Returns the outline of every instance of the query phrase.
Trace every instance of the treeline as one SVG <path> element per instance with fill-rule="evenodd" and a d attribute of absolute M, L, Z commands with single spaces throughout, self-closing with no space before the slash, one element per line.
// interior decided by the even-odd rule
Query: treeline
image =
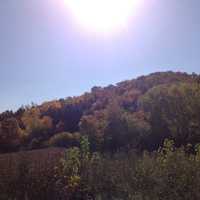
<path fill-rule="evenodd" d="M 90 93 L 86 93 L 78 97 L 71 97 L 44 103 L 41 105 L 33 105 L 20 108 L 17 112 L 7 111 L 0 115 L 0 152 L 2 153 L 45 148 L 50 146 L 71 148 L 69 147 L 80 147 L 80 138 L 84 135 L 88 136 L 92 151 L 117 153 L 121 150 L 128 151 L 135 148 L 139 153 L 145 150 L 152 151 L 158 149 L 166 138 L 171 139 L 175 142 L 176 147 L 189 144 L 192 146 L 191 151 L 195 152 L 195 145 L 200 142 L 200 77 L 195 74 L 190 75 L 183 73 L 164 72 L 162 73 L 156 73 L 123 82 L 103 88 L 99 87 L 93 87 Z"/>

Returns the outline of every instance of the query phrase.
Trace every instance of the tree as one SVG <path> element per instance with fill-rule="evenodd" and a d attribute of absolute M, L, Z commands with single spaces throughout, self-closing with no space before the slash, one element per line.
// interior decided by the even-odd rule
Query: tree
<path fill-rule="evenodd" d="M 105 144 L 105 148 L 114 152 L 118 150 L 120 150 L 120 148 L 139 148 L 142 143 L 143 139 L 148 136 L 150 129 L 150 127 L 143 113 L 144 112 L 137 112 L 133 113 L 127 112 L 122 109 L 117 104 L 113 104 L 109 107 L 107 117 L 107 124 L 104 136 Z"/>
<path fill-rule="evenodd" d="M 24 131 L 27 138 L 24 140 L 29 143 L 30 143 L 30 148 L 32 148 L 32 143 L 37 143 L 37 147 L 40 147 L 42 142 L 45 140 L 47 140 L 51 135 L 51 131 L 53 126 L 52 121 L 52 119 L 48 116 L 41 116 L 40 110 L 37 108 L 33 108 L 29 110 L 28 110 L 23 114 L 22 121 L 25 127 L 25 129 Z"/>
<path fill-rule="evenodd" d="M 48 142 L 50 146 L 63 147 L 67 148 L 75 146 L 79 146 L 80 134 L 78 133 L 72 133 L 74 134 L 67 132 L 61 132 L 63 133 L 58 133 L 53 136 L 49 139 L 49 142 Z"/>
<path fill-rule="evenodd" d="M 105 129 L 107 124 L 106 119 L 106 111 L 104 110 L 100 111 L 96 111 L 93 115 L 86 115 L 82 117 L 79 124 L 80 128 L 80 131 L 82 135 L 87 135 L 89 138 L 91 146 L 91 149 L 94 151 L 101 151 L 104 140 Z"/>
<path fill-rule="evenodd" d="M 22 131 L 21 130 L 19 127 L 17 120 L 14 118 L 9 118 L 0 122 L 0 151 L 5 152 L 9 151 L 13 151 L 17 150 L 20 144 L 20 139 Z"/>
<path fill-rule="evenodd" d="M 197 84 L 179 83 L 180 84 L 166 85 L 159 86 L 154 88 L 148 92 L 141 98 L 140 102 L 141 106 L 150 116 L 150 122 L 152 130 L 152 135 L 149 137 L 153 138 L 152 144 L 153 142 L 157 147 L 161 144 L 164 139 L 168 137 L 173 138 L 178 146 L 189 143 L 194 144 L 200 142 L 200 89 Z"/>

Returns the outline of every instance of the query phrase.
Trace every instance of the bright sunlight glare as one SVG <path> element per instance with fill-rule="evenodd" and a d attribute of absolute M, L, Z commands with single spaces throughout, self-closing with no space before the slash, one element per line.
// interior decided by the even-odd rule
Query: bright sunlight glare
<path fill-rule="evenodd" d="M 65 0 L 70 11 L 77 21 L 81 25 L 85 28 L 92 31 L 99 32 L 107 33 L 115 31 L 116 29 L 120 29 L 123 28 L 128 21 L 131 16 L 136 12 L 140 0 Z"/>

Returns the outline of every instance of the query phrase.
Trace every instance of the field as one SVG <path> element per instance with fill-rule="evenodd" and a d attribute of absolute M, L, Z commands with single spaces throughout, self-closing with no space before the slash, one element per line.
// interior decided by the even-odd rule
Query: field
<path fill-rule="evenodd" d="M 40 150 L 36 150 L 24 152 L 6 154 L 0 155 L 0 193 L 1 191 L 0 200 L 9 199 L 16 199 L 12 195 L 18 196 L 17 199 L 19 199 L 21 194 L 18 195 L 21 191 L 26 190 L 30 192 L 34 188 L 35 191 L 42 188 L 43 191 L 44 189 L 44 194 L 48 194 L 51 195 L 51 192 L 46 192 L 45 190 L 51 190 L 53 182 L 55 166 L 59 163 L 59 161 L 64 154 L 64 149 L 60 148 L 50 148 L 48 149 Z M 34 197 L 36 198 L 49 199 L 49 197 Z M 11 196 L 8 195 L 11 194 Z"/>

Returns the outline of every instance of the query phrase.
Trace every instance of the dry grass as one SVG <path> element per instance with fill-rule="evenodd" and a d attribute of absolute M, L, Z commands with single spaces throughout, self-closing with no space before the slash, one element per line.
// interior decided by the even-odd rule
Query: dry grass
<path fill-rule="evenodd" d="M 4 154 L 0 155 L 0 182 L 1 184 L 3 180 L 7 180 L 12 177 L 12 178 L 16 176 L 18 172 L 18 170 L 21 164 L 24 163 L 28 164 L 29 169 L 32 169 L 34 172 L 46 169 L 47 168 L 54 168 L 55 166 L 64 155 L 65 148 L 49 148 L 47 149 L 37 150 L 20 152 L 18 153 L 14 153 Z"/>

